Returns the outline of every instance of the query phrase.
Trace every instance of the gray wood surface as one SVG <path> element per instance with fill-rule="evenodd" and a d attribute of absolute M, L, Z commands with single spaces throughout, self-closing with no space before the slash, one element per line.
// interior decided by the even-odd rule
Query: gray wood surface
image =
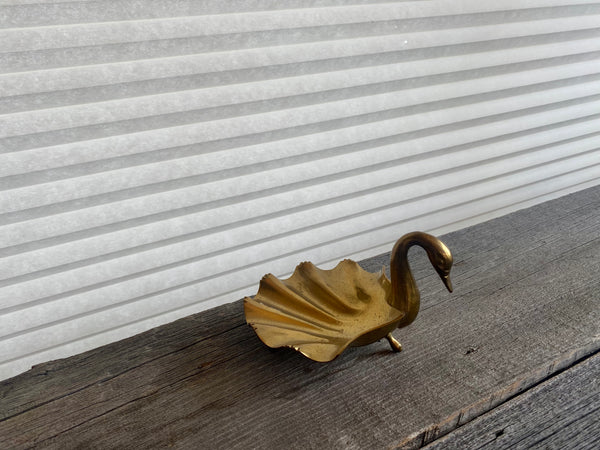
<path fill-rule="evenodd" d="M 422 311 L 412 326 L 395 332 L 405 351 L 393 355 L 386 342 L 349 350 L 328 365 L 313 362 L 288 349 L 271 350 L 262 345 L 244 321 L 241 302 L 203 312 L 125 340 L 74 357 L 42 364 L 19 376 L 0 383 L 0 448 L 42 447 L 47 448 L 152 448 L 170 446 L 182 448 L 363 448 L 417 447 L 431 442 L 600 349 L 600 186 L 549 202 L 442 237 L 454 253 L 453 294 L 447 293 L 421 251 L 411 251 L 411 260 L 422 294 Z M 388 263 L 389 254 L 362 262 L 373 271 Z"/>
<path fill-rule="evenodd" d="M 528 448 L 553 449 L 600 448 L 600 354 L 597 354 L 557 375 L 460 428 L 426 447 L 429 450 L 456 449 L 524 449 Z"/>

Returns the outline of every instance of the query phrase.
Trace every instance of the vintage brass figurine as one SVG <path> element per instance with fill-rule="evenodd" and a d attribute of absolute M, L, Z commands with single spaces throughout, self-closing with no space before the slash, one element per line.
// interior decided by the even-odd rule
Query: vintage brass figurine
<path fill-rule="evenodd" d="M 422 232 L 414 232 L 405 235 L 396 242 L 391 255 L 391 283 L 383 271 L 377 274 L 366 272 L 356 262 L 347 259 L 342 261 L 332 270 L 321 270 L 309 262 L 299 263 L 290 279 L 280 280 L 271 274 L 265 275 L 260 282 L 258 293 L 254 298 L 246 297 L 244 301 L 246 320 L 254 329 L 261 340 L 270 347 L 292 347 L 314 361 L 325 362 L 333 360 L 349 346 L 367 345 L 385 337 L 394 351 L 401 351 L 401 344 L 390 334 L 395 328 L 409 325 L 417 316 L 420 304 L 420 296 L 407 260 L 408 249 L 415 244 L 425 249 L 431 263 L 450 292 L 452 291 L 449 275 L 453 260 L 449 250 L 438 238 Z"/>

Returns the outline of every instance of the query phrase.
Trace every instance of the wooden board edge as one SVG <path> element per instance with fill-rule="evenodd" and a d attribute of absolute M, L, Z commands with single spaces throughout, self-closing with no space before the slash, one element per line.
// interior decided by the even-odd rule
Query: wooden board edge
<path fill-rule="evenodd" d="M 392 448 L 398 450 L 412 450 L 419 449 L 445 436 L 460 427 L 530 389 L 531 389 L 599 352 L 600 348 L 600 338 L 595 338 L 592 342 L 581 348 L 564 353 L 558 358 L 543 365 L 526 375 L 515 380 L 507 386 L 480 400 L 452 414 L 440 422 L 426 427 L 412 434 Z"/>

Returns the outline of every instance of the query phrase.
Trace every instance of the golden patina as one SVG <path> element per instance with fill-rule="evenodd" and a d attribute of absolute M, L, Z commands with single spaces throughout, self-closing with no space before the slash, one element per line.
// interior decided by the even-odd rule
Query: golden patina
<path fill-rule="evenodd" d="M 390 268 L 391 282 L 382 270 L 376 274 L 365 271 L 356 262 L 347 259 L 342 261 L 332 270 L 323 270 L 308 262 L 299 263 L 290 279 L 281 280 L 269 273 L 262 278 L 257 295 L 253 298 L 245 297 L 244 304 L 246 319 L 263 342 L 270 347 L 291 347 L 313 360 L 321 362 L 331 361 L 349 346 L 363 346 L 386 337 L 394 351 L 401 351 L 402 347 L 391 334 L 394 329 L 406 326 L 413 322 L 419 312 L 420 296 L 407 260 L 407 254 L 410 246 L 417 245 L 425 249 L 431 263 L 450 292 L 452 288 L 449 277 L 453 259 L 450 250 L 436 237 L 422 232 L 415 232 L 404 235 L 397 241 L 392 251 Z"/>

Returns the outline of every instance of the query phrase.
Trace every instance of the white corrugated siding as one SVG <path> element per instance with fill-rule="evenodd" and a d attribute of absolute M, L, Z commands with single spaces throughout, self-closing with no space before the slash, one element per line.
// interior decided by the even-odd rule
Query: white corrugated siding
<path fill-rule="evenodd" d="M 582 0 L 429 1 L 257 0 L 122 0 L 66 1 L 0 1 L 0 378 L 7 378 L 40 362 L 77 353 L 254 292 L 263 273 L 287 274 L 303 259 L 327 266 L 344 257 L 362 258 L 387 251 L 400 234 L 415 229 L 441 233 L 600 183 L 600 3 Z"/>

